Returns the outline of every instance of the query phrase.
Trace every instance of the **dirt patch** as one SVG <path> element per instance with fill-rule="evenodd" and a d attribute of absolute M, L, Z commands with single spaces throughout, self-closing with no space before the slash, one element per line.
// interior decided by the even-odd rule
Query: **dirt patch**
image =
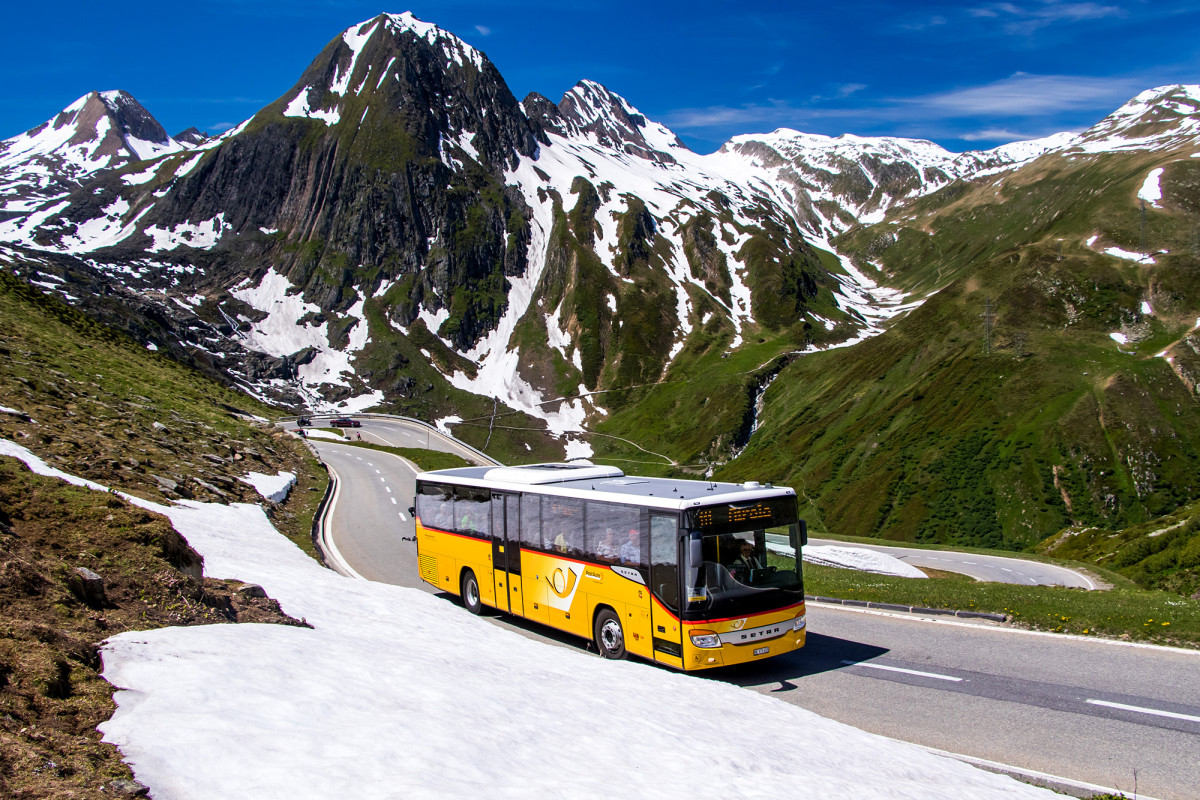
<path fill-rule="evenodd" d="M 57 480 L 36 476 L 14 459 L 0 457 L 0 796 L 11 798 L 108 798 L 135 795 L 145 789 L 135 783 L 117 748 L 101 742 L 96 726 L 113 715 L 112 687 L 101 678 L 100 644 L 108 637 L 124 631 L 183 625 L 252 622 L 304 625 L 286 615 L 259 587 L 201 578 L 202 560 L 164 518 L 132 505 L 116 495 L 72 487 Z"/>

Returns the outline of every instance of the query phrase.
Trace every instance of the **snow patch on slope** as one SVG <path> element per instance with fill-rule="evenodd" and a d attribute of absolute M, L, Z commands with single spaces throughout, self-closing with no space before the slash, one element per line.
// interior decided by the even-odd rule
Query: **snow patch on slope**
<path fill-rule="evenodd" d="M 328 340 L 328 323 L 302 322 L 306 316 L 321 314 L 318 305 L 305 302 L 285 276 L 271 268 L 256 286 L 250 286 L 248 280 L 230 291 L 233 296 L 267 315 L 265 319 L 255 322 L 242 317 L 243 321 L 250 323 L 250 329 L 243 344 L 248 348 L 277 357 L 291 356 L 308 347 L 315 351 L 311 361 L 296 368 L 301 390 L 313 410 L 362 411 L 383 401 L 383 393 L 377 390 L 355 396 L 334 403 L 324 400 L 319 393 L 319 386 L 330 385 L 351 388 L 353 372 L 352 355 L 362 350 L 369 341 L 369 329 L 363 310 L 365 300 L 361 297 L 346 313 L 358 320 L 349 332 L 349 344 L 345 350 L 333 349 Z"/>
<path fill-rule="evenodd" d="M 944 800 L 1049 800 L 1059 796 L 889 738 L 869 734 L 746 689 L 633 662 L 615 662 L 525 639 L 418 590 L 343 577 L 321 567 L 275 530 L 261 507 L 245 503 L 164 505 L 122 494 L 127 501 L 170 519 L 172 525 L 204 559 L 205 576 L 259 584 L 289 615 L 307 620 L 308 628 L 277 625 L 208 625 L 121 633 L 105 641 L 103 677 L 117 687 L 117 712 L 100 726 L 105 741 L 117 745 L 156 799 L 242 796 L 251 784 L 262 797 L 308 800 L 338 796 L 350 785 L 363 798 L 522 796 L 552 780 L 584 800 L 629 796 L 673 796 L 704 774 L 706 796 L 773 798 L 803 787 L 812 797 Z M 712 750 L 694 746 L 697 710 L 723 723 L 722 767 L 714 770 Z M 60 472 L 12 442 L 0 439 L 0 454 L 18 457 L 36 472 L 104 492 L 107 487 Z M 635 684 L 644 703 L 596 703 L 596 697 L 624 697 Z M 501 702 L 496 686 L 521 686 L 521 703 Z M 520 739 L 527 748 L 496 748 L 494 742 Z M 479 652 L 489 653 L 488 670 L 479 670 Z M 597 770 L 596 764 L 620 764 L 631 768 Z M 554 709 L 554 725 L 547 725 L 546 709 Z M 344 757 L 330 758 L 331 741 Z"/>

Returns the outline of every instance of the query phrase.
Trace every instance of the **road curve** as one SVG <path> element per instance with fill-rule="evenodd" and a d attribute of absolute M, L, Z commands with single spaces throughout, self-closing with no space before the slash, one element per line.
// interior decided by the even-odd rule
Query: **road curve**
<path fill-rule="evenodd" d="M 1082 573 L 1065 567 L 1014 557 L 1006 557 L 896 546 L 871 545 L 814 538 L 809 540 L 810 545 L 851 547 L 884 553 L 917 567 L 922 567 L 965 574 L 978 580 L 1026 585 L 1056 585 L 1093 590 L 1100 588 L 1094 580 Z"/>
<path fill-rule="evenodd" d="M 1200 800 L 1200 652 L 1120 645 L 1092 639 L 1030 633 L 1003 627 L 810 605 L 808 646 L 801 652 L 756 665 L 732 668 L 697 676 L 741 685 L 856 727 L 932 748 L 1133 793 L 1136 778 L 1138 796 L 1165 800 Z M 395 456 L 318 440 L 310 440 L 338 474 L 341 490 L 330 519 L 342 557 L 362 576 L 382 582 L 427 588 L 417 577 L 411 518 L 405 519 L 414 467 Z M 581 646 L 550 630 L 499 615 L 492 620 L 523 635 L 553 644 Z M 371 422 L 364 422 L 363 435 L 391 435 Z"/>

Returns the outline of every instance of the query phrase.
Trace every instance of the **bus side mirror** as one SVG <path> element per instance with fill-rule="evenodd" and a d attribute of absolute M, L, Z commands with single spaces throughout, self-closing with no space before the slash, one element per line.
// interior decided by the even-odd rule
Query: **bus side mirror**
<path fill-rule="evenodd" d="M 805 520 L 798 520 L 799 534 L 799 545 L 802 547 L 808 545 L 808 539 L 807 526 Z"/>
<path fill-rule="evenodd" d="M 415 513 L 415 507 L 409 507 L 408 510 L 409 515 L 415 518 L 416 514 Z"/>

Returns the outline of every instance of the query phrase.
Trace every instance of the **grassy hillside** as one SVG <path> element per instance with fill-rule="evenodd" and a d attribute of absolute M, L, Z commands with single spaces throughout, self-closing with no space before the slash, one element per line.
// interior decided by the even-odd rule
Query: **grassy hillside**
<path fill-rule="evenodd" d="M 1200 267 L 1194 235 L 1200 224 L 1200 168 L 1191 160 L 1143 155 L 1041 159 L 1006 181 L 955 184 L 901 212 L 895 220 L 847 233 L 836 245 L 857 255 L 861 267 L 917 292 L 935 291 L 924 305 L 881 336 L 849 349 L 802 357 L 784 370 L 769 391 L 760 427 L 743 455 L 718 471 L 719 477 L 770 479 L 797 487 L 813 531 L 1024 550 L 1070 524 L 1122 528 L 1168 513 L 1200 494 L 1200 410 L 1190 365 L 1200 342 L 1192 331 L 1200 314 Z M 1164 208 L 1143 210 L 1135 196 L 1149 169 L 1164 164 Z M 1110 247 L 1153 253 L 1153 263 L 1139 263 L 1102 252 Z"/>
<path fill-rule="evenodd" d="M 176 625 L 253 622 L 294 624 L 272 599 L 250 597 L 237 582 L 201 578 L 201 561 L 164 519 L 129 504 L 116 495 L 75 488 L 54 479 L 36 477 L 13 458 L 0 458 L 0 729 L 0 796 L 18 798 L 101 798 L 128 795 L 138 789 L 115 747 L 101 743 L 95 726 L 112 714 L 111 687 L 100 678 L 99 643 L 118 632 Z M 0 270 L 0 416 L 0 436 L 22 445 L 60 469 L 157 502 L 189 497 L 210 502 L 264 501 L 241 479 L 247 472 L 291 471 L 299 479 L 286 502 L 266 509 L 278 527 L 311 552 L 309 529 L 314 509 L 326 486 L 325 472 L 301 444 L 250 415 L 267 416 L 271 410 L 151 351 Z M 103 578 L 104 596 L 88 595 L 77 576 L 82 567 Z"/>
<path fill-rule="evenodd" d="M 1091 562 L 1123 574 L 1144 587 L 1172 591 L 1200 601 L 1200 502 L 1192 502 L 1172 514 L 1116 531 L 1093 527 L 1070 527 L 1037 545 L 1037 552 L 1060 558 L 1068 558 Z"/>

